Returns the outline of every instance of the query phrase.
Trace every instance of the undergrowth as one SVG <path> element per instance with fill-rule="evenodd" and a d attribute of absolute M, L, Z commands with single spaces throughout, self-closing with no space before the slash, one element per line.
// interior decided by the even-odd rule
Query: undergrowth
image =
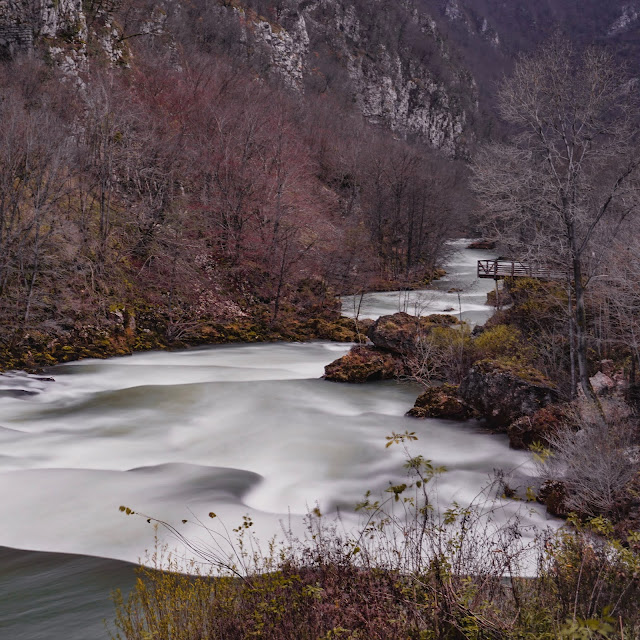
<path fill-rule="evenodd" d="M 601 517 L 586 523 L 574 518 L 559 531 L 544 531 L 531 538 L 518 515 L 507 520 L 497 517 L 503 505 L 490 484 L 469 507 L 455 504 L 445 511 L 437 509 L 434 479 L 444 471 L 421 456 L 410 456 L 405 444 L 416 437 L 408 432 L 389 436 L 387 445 L 401 444 L 407 452 L 405 483 L 389 486 L 382 497 L 367 495 L 357 507 L 363 518 L 357 532 L 346 532 L 339 521 L 330 521 L 316 508 L 306 516 L 306 534 L 298 538 L 290 531 L 280 540 L 261 546 L 252 533 L 253 521 L 247 516 L 232 532 L 201 523 L 205 540 L 186 539 L 175 526 L 121 507 L 128 515 L 141 515 L 157 526 L 168 529 L 198 558 L 187 566 L 162 548 L 157 548 L 148 567 L 140 567 L 137 583 L 128 597 L 115 593 L 116 614 L 114 640 L 235 640 L 257 638 L 280 640 L 374 640 L 537 639 L 640 638 L 640 554 L 640 537 L 634 535 L 624 541 L 614 539 L 612 526 Z"/>

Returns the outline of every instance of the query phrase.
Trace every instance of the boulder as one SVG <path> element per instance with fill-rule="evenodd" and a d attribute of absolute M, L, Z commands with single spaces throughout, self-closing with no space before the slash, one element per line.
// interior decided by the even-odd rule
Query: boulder
<path fill-rule="evenodd" d="M 610 377 L 601 371 L 599 371 L 592 377 L 590 377 L 590 382 L 593 389 L 597 396 L 605 396 L 614 392 L 617 386 L 615 381 Z"/>
<path fill-rule="evenodd" d="M 418 418 L 434 418 L 458 420 L 466 420 L 469 416 L 469 411 L 457 396 L 458 387 L 455 385 L 446 384 L 441 386 L 428 388 L 425 392 L 418 397 L 413 408 L 405 415 Z"/>
<path fill-rule="evenodd" d="M 472 249 L 493 250 L 495 247 L 497 242 L 489 240 L 480 239 L 472 242 L 467 246 L 468 249 Z"/>
<path fill-rule="evenodd" d="M 360 383 L 379 380 L 392 379 L 403 374 L 403 365 L 399 358 L 390 353 L 368 346 L 355 346 L 346 355 L 331 363 L 325 367 L 325 379 L 336 382 Z"/>
<path fill-rule="evenodd" d="M 496 360 L 483 360 L 475 363 L 460 386 L 459 393 L 461 400 L 481 417 L 486 419 L 488 426 L 499 431 L 505 431 L 510 424 L 522 416 L 532 416 L 540 409 L 558 401 L 558 392 L 546 378 L 537 370 L 515 363 Z"/>
<path fill-rule="evenodd" d="M 567 419 L 561 407 L 554 405 L 553 406 L 543 407 L 530 416 L 526 415 L 519 418 L 510 424 L 507 429 L 507 433 L 509 437 L 510 446 L 515 449 L 528 449 L 532 444 L 538 443 L 546 447 L 549 443 L 549 439 Z"/>
<path fill-rule="evenodd" d="M 417 337 L 426 333 L 436 326 L 448 326 L 459 323 L 455 317 L 442 314 L 435 314 L 424 317 L 411 316 L 403 311 L 392 315 L 382 316 L 376 320 L 367 332 L 368 338 L 373 342 L 375 346 L 401 355 L 409 354 L 414 350 Z"/>

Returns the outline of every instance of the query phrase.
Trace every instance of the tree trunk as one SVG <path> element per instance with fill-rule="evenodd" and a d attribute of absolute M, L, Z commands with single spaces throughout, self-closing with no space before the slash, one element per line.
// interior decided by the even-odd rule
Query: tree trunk
<path fill-rule="evenodd" d="M 576 369 L 575 346 L 575 324 L 573 306 L 573 293 L 570 280 L 567 287 L 568 303 L 568 315 L 569 337 L 570 376 L 571 388 L 571 399 L 575 398 L 577 388 Z"/>
<path fill-rule="evenodd" d="M 582 266 L 579 257 L 573 257 L 573 269 L 575 298 L 575 310 L 576 350 L 576 358 L 578 366 L 578 374 L 580 385 L 586 397 L 597 403 L 597 399 L 590 382 L 588 373 L 586 328 L 586 316 L 584 294 L 584 287 L 582 281 Z"/>

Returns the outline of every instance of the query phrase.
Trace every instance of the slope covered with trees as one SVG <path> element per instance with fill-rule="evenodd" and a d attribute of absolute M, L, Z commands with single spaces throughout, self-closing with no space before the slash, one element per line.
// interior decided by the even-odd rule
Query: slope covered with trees
<path fill-rule="evenodd" d="M 36 37 L 32 49 L 14 51 L 1 67 L 0 202 L 0 309 L 6 366 L 42 364 L 53 360 L 161 345 L 167 342 L 312 335 L 352 337 L 346 328 L 326 325 L 338 317 L 333 293 L 429 279 L 443 258 L 444 242 L 459 228 L 461 168 L 432 147 L 395 138 L 387 128 L 372 124 L 338 91 L 312 91 L 289 85 L 271 63 L 261 69 L 266 51 L 250 41 L 259 19 L 243 32 L 243 24 L 257 7 L 209 3 L 181 6 L 172 16 L 143 1 L 109 5 L 87 5 L 70 26 L 51 25 L 48 40 Z M 113 27 L 111 41 L 105 45 L 105 30 Z M 249 55 L 236 51 L 256 45 Z"/>

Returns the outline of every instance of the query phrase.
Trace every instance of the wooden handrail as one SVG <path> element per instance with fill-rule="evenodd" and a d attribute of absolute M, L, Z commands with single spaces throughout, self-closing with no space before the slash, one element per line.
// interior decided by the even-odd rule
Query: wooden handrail
<path fill-rule="evenodd" d="M 501 279 L 507 277 L 528 277 L 542 279 L 562 279 L 566 274 L 543 267 L 538 267 L 514 260 L 478 260 L 477 267 L 477 274 L 478 278 L 484 278 Z"/>

